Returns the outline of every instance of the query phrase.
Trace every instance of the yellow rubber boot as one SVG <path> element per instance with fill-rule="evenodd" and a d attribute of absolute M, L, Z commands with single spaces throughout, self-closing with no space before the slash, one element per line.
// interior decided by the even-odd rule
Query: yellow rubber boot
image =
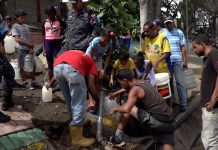
<path fill-rule="evenodd" d="M 95 139 L 93 138 L 85 138 L 83 135 L 83 127 L 81 126 L 75 126 L 69 125 L 69 129 L 71 138 L 71 143 L 73 146 L 80 147 L 86 147 L 90 146 L 95 143 Z"/>

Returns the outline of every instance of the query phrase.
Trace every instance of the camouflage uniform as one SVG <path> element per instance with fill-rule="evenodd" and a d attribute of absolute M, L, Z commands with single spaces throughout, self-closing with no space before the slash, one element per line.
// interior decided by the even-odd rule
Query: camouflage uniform
<path fill-rule="evenodd" d="M 91 13 L 85 6 L 82 11 L 78 14 L 75 10 L 69 12 L 68 14 L 68 18 L 66 22 L 67 24 L 67 28 L 65 34 L 65 43 L 62 48 L 61 50 L 62 52 L 68 50 L 80 50 L 85 51 L 89 44 L 92 40 L 95 37 L 99 35 L 101 27 L 101 25 L 97 20 L 93 13 Z"/>
<path fill-rule="evenodd" d="M 13 86 L 14 82 L 15 73 L 13 68 L 4 55 L 0 54 L 0 78 L 4 77 L 3 78 L 2 86 L 3 92 L 3 103 L 7 104 L 12 103 Z"/>

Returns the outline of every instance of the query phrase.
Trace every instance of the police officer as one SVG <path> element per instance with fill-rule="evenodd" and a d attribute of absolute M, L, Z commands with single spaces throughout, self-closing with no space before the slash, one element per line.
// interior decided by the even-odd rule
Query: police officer
<path fill-rule="evenodd" d="M 68 13 L 68 18 L 66 22 L 67 24 L 67 28 L 65 32 L 65 43 L 62 48 L 61 52 L 68 50 L 78 50 L 85 51 L 89 44 L 92 40 L 95 37 L 100 34 L 101 25 L 96 18 L 96 17 L 91 11 L 87 9 L 86 4 L 87 1 L 88 3 L 88 0 L 70 0 L 71 5 L 72 3 L 73 10 Z"/>
<path fill-rule="evenodd" d="M 5 52 L 3 45 L 3 41 L 4 37 L 8 31 L 8 29 L 6 25 L 5 24 L 1 18 L 0 21 L 0 78 L 4 77 L 3 78 L 2 86 L 3 90 L 3 97 L 2 110 L 5 111 L 7 110 L 14 105 L 12 101 L 13 86 L 14 82 L 15 73 L 13 68 L 9 62 L 8 61 L 6 57 L 4 56 Z M 0 112 L 0 123 L 7 122 L 10 120 L 10 116 L 8 116 Z"/>

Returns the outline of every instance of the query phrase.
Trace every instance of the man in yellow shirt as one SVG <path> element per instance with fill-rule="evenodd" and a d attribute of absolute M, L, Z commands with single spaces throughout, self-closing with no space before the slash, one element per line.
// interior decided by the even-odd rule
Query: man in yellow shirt
<path fill-rule="evenodd" d="M 126 52 L 120 52 L 119 57 L 115 62 L 113 66 L 113 67 L 110 78 L 110 82 L 109 86 L 112 87 L 114 84 L 114 75 L 117 74 L 118 71 L 122 69 L 127 69 L 132 72 L 133 76 L 135 75 L 135 67 L 136 69 L 134 61 L 130 58 L 129 59 L 129 54 Z"/>
<path fill-rule="evenodd" d="M 166 38 L 164 34 L 160 33 L 157 32 L 154 24 L 150 22 L 146 22 L 144 26 L 144 29 L 145 39 L 142 44 L 142 50 L 146 55 L 146 56 L 152 63 L 156 73 L 161 73 L 165 72 L 167 73 L 171 72 L 170 61 L 169 63 L 170 59 L 169 58 L 171 51 L 168 39 Z"/>

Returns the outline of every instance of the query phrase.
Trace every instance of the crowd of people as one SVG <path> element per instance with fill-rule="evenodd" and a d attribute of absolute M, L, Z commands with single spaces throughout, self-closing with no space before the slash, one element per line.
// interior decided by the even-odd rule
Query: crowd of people
<path fill-rule="evenodd" d="M 112 109 L 111 114 L 118 112 L 122 114 L 116 132 L 110 137 L 110 142 L 118 146 L 123 146 L 125 143 L 122 136 L 128 120 L 130 117 L 134 117 L 147 130 L 151 131 L 154 138 L 154 142 L 160 143 L 164 150 L 172 150 L 174 145 L 174 126 L 173 109 L 172 105 L 175 100 L 175 93 L 169 99 L 164 99 L 158 92 L 155 78 L 155 74 L 162 73 L 167 73 L 170 79 L 172 94 L 175 80 L 178 93 L 180 110 L 182 112 L 186 111 L 187 105 L 187 98 L 183 75 L 183 69 L 188 67 L 186 55 L 186 40 L 183 32 L 175 27 L 174 18 L 168 16 L 163 23 L 166 28 L 162 28 L 160 19 L 157 19 L 152 22 L 146 22 L 143 27 L 141 51 L 135 56 L 131 58 L 128 51 L 121 50 L 113 65 L 109 78 L 109 87 L 117 91 L 109 94 L 111 98 L 118 99 L 116 96 L 126 92 L 128 96 L 124 102 L 117 101 L 120 105 L 120 107 Z M 45 86 L 48 88 L 58 85 L 63 94 L 68 110 L 72 117 L 69 127 L 72 145 L 81 146 L 89 146 L 95 143 L 95 138 L 87 138 L 83 136 L 83 126 L 88 119 L 85 112 L 95 109 L 95 114 L 98 110 L 99 96 L 102 80 L 106 78 L 106 72 L 113 52 L 112 39 L 116 36 L 114 31 L 109 27 L 102 28 L 95 15 L 86 6 L 86 0 L 69 0 L 73 8 L 68 14 L 67 20 L 63 21 L 58 14 L 55 7 L 49 7 L 45 10 L 47 18 L 43 24 L 42 28 L 44 39 L 44 48 L 48 66 L 48 82 Z M 211 147 L 218 148 L 217 143 L 212 141 L 217 141 L 217 115 L 218 79 L 217 81 L 218 57 L 218 51 L 214 48 L 206 36 L 198 36 L 193 42 L 193 49 L 198 56 L 205 56 L 204 63 L 201 91 L 203 128 L 202 131 L 202 139 L 205 149 Z M 25 24 L 27 14 L 21 8 L 15 11 L 15 24 L 10 16 L 5 17 L 5 23 L 1 21 L 0 73 L 3 78 L 2 82 L 3 88 L 3 99 L 2 110 L 6 111 L 14 105 L 12 98 L 15 72 L 5 56 L 4 45 L 3 41 L 6 34 L 14 37 L 17 43 L 16 48 L 16 54 L 22 82 L 21 87 L 25 89 L 29 86 L 24 69 L 24 59 L 27 54 L 34 54 L 34 44 L 30 34 L 29 26 Z M 35 67 L 31 73 L 31 80 L 30 89 L 41 89 L 41 85 L 35 80 Z M 130 48 L 131 33 L 129 29 L 122 37 L 128 49 Z M 0 111 L 0 122 L 8 122 L 11 118 Z"/>

